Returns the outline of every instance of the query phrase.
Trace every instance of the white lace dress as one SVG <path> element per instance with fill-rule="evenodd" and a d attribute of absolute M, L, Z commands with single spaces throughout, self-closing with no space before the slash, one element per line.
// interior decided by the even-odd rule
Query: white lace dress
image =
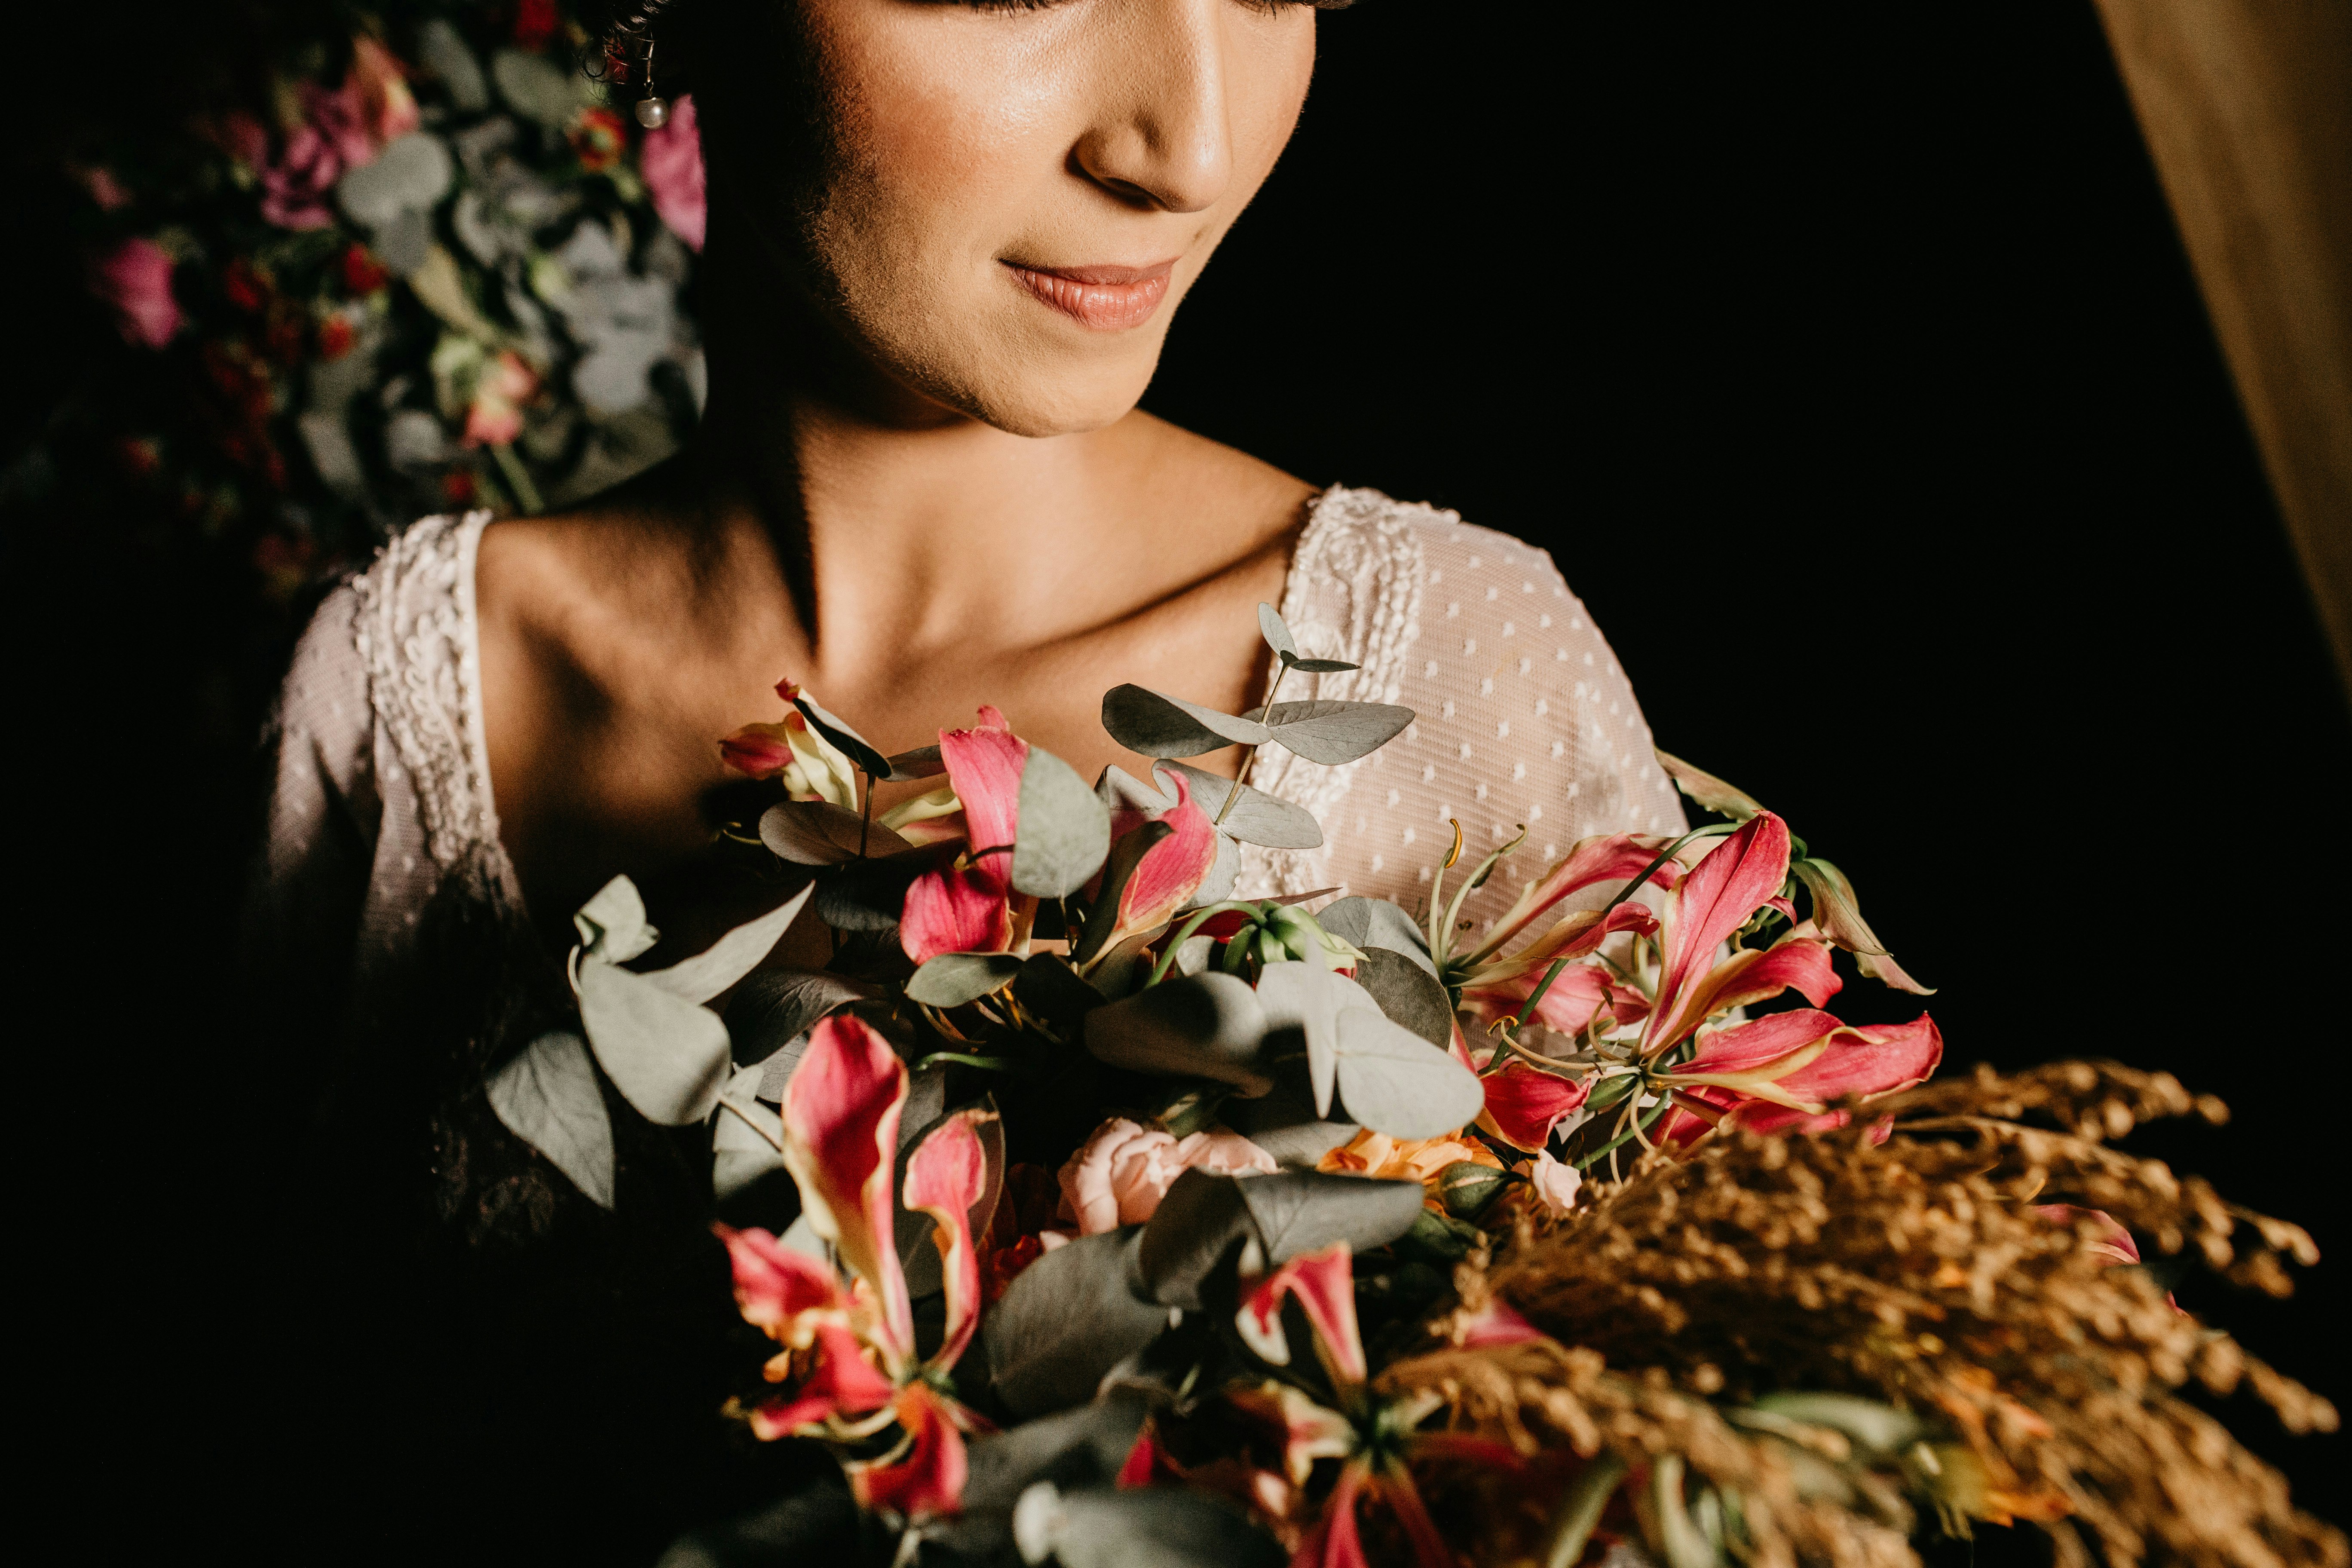
<path fill-rule="evenodd" d="M 1289 679 L 1282 697 L 1383 700 L 1413 708 L 1419 719 L 1380 752 L 1335 769 L 1268 749 L 1252 764 L 1252 784 L 1311 809 L 1327 832 L 1320 849 L 1247 852 L 1236 893 L 1248 895 L 1339 886 L 1419 910 L 1459 819 L 1472 857 L 1528 830 L 1525 846 L 1465 909 L 1470 920 L 1487 921 L 1574 839 L 1601 830 L 1674 831 L 1683 819 L 1631 689 L 1604 639 L 1543 552 L 1439 510 L 1336 486 L 1314 501 L 1280 605 L 1305 655 L 1359 662 L 1357 672 Z M 299 645 L 273 721 L 274 784 L 248 934 L 257 962 L 279 978 L 288 1003 L 336 1005 L 361 1023 L 421 983 L 418 929 L 429 908 L 457 906 L 510 933 L 528 931 L 529 917 L 501 838 L 488 770 L 478 675 L 473 569 L 486 513 L 422 520 L 324 603 Z"/>

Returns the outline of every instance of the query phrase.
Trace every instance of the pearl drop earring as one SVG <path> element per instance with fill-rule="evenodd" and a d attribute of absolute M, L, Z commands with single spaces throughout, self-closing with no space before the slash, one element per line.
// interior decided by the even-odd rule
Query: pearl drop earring
<path fill-rule="evenodd" d="M 667 123 L 669 114 L 669 107 L 667 100 L 654 93 L 653 55 L 655 47 L 650 41 L 646 44 L 645 55 L 645 95 L 635 108 L 635 116 L 641 126 L 648 130 L 659 129 Z"/>

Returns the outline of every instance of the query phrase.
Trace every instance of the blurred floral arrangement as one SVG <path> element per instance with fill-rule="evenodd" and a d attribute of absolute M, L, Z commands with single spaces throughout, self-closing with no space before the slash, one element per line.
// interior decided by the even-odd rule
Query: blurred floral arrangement
<path fill-rule="evenodd" d="M 594 493 L 673 451 L 698 414 L 704 371 L 688 303 L 704 221 L 701 161 L 691 100 L 651 132 L 614 109 L 610 89 L 626 73 L 555 0 L 509 5 L 407 5 L 378 13 L 322 9 L 318 25 L 346 29 L 296 44 L 268 76 L 268 104 L 203 113 L 176 144 L 70 170 L 89 201 L 82 226 L 89 283 L 168 388 L 106 437 L 121 478 L 194 531 L 248 550 L 263 592 L 283 603 L 317 577 L 358 559 L 418 514 L 460 506 L 531 512 Z"/>

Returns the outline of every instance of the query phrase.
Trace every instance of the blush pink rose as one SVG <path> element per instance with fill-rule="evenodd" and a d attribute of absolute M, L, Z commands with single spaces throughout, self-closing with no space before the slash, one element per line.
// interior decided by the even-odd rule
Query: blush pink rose
<path fill-rule="evenodd" d="M 331 226 L 336 219 L 325 198 L 345 167 L 331 139 L 313 125 L 305 123 L 291 135 L 280 158 L 260 170 L 261 212 L 267 221 L 288 229 L 310 230 Z"/>
<path fill-rule="evenodd" d="M 1544 1212 L 1556 1216 L 1565 1216 L 1572 1210 L 1583 1182 L 1582 1173 L 1574 1166 L 1556 1160 L 1546 1151 L 1538 1150 L 1531 1161 L 1522 1163 L 1515 1169 L 1528 1179 L 1533 1195 Z"/>
<path fill-rule="evenodd" d="M 152 240 L 136 237 L 97 258 L 91 271 L 91 290 L 117 312 L 119 325 L 126 342 L 157 350 L 168 343 L 183 325 L 183 316 L 172 291 L 173 261 Z"/>
<path fill-rule="evenodd" d="M 1244 1137 L 1229 1131 L 1198 1131 L 1180 1141 L 1165 1131 L 1146 1130 L 1124 1118 L 1106 1121 L 1058 1172 L 1063 1215 L 1076 1222 L 1080 1235 L 1093 1235 L 1148 1220 L 1179 1175 L 1186 1169 L 1198 1168 L 1228 1174 L 1271 1173 L 1278 1168 L 1271 1156 Z"/>
<path fill-rule="evenodd" d="M 645 134 L 638 164 L 648 189 L 656 212 L 667 226 L 697 253 L 703 248 L 708 223 L 705 174 L 693 98 L 689 95 L 674 100 L 667 123 Z"/>

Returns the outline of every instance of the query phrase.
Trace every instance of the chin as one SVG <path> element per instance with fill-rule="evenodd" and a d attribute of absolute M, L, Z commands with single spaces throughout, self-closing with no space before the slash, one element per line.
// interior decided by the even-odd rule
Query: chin
<path fill-rule="evenodd" d="M 1088 433 L 1113 425 L 1136 408 L 1155 373 L 1165 330 L 1156 323 L 1124 342 L 1080 345 L 1075 352 L 1066 342 L 1030 341 L 1013 352 L 980 354 L 960 365 L 933 363 L 903 379 L 932 400 L 1009 434 L 1038 438 Z"/>

